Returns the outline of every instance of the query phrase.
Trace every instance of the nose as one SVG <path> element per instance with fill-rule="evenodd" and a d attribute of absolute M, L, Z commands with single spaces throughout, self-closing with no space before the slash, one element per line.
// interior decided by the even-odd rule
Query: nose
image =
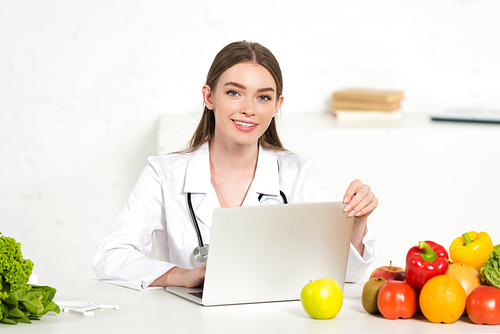
<path fill-rule="evenodd" d="M 241 106 L 240 113 L 245 115 L 248 117 L 255 115 L 255 111 L 254 113 L 255 107 L 252 101 L 250 100 L 251 101 L 247 101 Z"/>

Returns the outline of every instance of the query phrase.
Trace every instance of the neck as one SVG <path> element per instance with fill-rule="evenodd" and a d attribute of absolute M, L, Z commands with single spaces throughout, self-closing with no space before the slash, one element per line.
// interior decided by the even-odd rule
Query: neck
<path fill-rule="evenodd" d="M 244 171 L 250 169 L 255 169 L 258 156 L 259 148 L 258 143 L 246 146 L 240 145 L 237 147 L 233 145 L 225 145 L 214 140 L 214 141 L 210 143 L 210 155 L 211 167 L 215 169 L 219 172 L 228 173 L 239 171 Z"/>
<path fill-rule="evenodd" d="M 209 149 L 211 182 L 217 195 L 221 207 L 230 207 L 241 206 L 246 196 L 254 177 L 257 164 L 258 154 L 258 144 L 229 148 L 212 141 Z"/>

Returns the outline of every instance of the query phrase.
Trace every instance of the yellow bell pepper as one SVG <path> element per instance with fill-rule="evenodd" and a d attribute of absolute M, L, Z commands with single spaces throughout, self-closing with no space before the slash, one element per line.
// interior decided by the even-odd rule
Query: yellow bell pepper
<path fill-rule="evenodd" d="M 462 263 L 468 265 L 470 265 L 479 271 L 485 262 L 487 261 L 490 254 L 494 249 L 490 236 L 485 232 L 478 233 L 472 230 L 471 232 L 465 233 L 461 236 L 455 239 L 451 244 L 449 249 L 450 251 L 450 256 L 453 263 Z"/>

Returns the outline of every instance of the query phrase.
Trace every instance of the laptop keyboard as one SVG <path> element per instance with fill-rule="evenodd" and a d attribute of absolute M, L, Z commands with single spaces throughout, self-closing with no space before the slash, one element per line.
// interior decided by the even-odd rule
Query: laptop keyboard
<path fill-rule="evenodd" d="M 202 299 L 203 293 L 204 292 L 189 292 L 189 294 L 201 299 Z"/>

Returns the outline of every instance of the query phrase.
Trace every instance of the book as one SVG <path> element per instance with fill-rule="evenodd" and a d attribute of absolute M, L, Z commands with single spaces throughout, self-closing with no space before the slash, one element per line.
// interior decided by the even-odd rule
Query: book
<path fill-rule="evenodd" d="M 369 122 L 386 121 L 390 122 L 402 120 L 402 113 L 398 111 L 377 111 L 355 110 L 332 110 L 331 113 L 337 121 L 348 122 Z"/>
<path fill-rule="evenodd" d="M 335 92 L 334 91 L 333 98 L 336 100 L 362 101 L 382 103 L 393 103 L 398 102 L 403 99 L 404 95 L 403 91 L 370 89 L 353 88 Z"/>
<path fill-rule="evenodd" d="M 363 101 L 359 101 L 341 100 L 333 99 L 331 106 L 332 109 L 347 110 L 362 110 L 385 111 L 393 111 L 399 109 L 400 105 L 399 101 L 394 102 L 390 103 L 377 102 Z"/>

